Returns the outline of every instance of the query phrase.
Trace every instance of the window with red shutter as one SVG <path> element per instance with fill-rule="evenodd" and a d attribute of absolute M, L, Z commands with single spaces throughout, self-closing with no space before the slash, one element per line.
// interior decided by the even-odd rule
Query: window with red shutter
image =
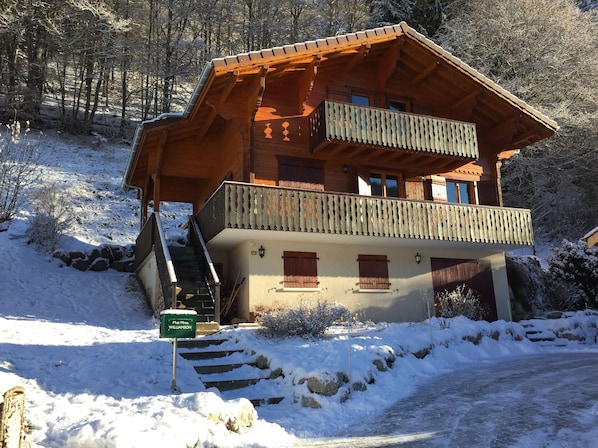
<path fill-rule="evenodd" d="M 388 260 L 386 255 L 367 255 L 361 254 L 358 256 L 360 283 L 360 289 L 389 289 L 390 285 L 388 273 Z"/>
<path fill-rule="evenodd" d="M 317 267 L 317 254 L 313 252 L 305 252 L 285 251 L 283 255 L 284 263 L 284 288 L 318 288 Z"/>

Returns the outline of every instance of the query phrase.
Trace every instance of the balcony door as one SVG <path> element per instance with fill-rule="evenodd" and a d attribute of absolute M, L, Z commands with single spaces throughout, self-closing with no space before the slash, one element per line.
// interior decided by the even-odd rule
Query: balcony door
<path fill-rule="evenodd" d="M 497 320 L 497 314 L 491 267 L 490 263 L 484 260 L 457 259 L 443 258 L 432 258 L 431 261 L 433 286 L 434 294 L 441 293 L 446 290 L 451 291 L 461 284 L 465 284 L 466 288 L 469 288 L 479 295 L 481 304 L 487 311 L 487 315 L 486 320 L 491 321 Z"/>
<path fill-rule="evenodd" d="M 324 162 L 319 160 L 284 156 L 278 156 L 278 185 L 288 187 L 304 189 L 324 191 Z"/>

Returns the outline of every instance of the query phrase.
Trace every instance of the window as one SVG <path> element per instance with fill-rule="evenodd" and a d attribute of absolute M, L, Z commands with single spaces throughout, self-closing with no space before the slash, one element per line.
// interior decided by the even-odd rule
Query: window
<path fill-rule="evenodd" d="M 458 203 L 474 203 L 470 200 L 473 198 L 473 183 L 469 182 L 457 181 L 452 181 L 446 180 L 447 202 Z"/>
<path fill-rule="evenodd" d="M 388 261 L 386 255 L 367 255 L 361 254 L 358 256 L 360 284 L 359 285 L 360 289 L 389 289 L 390 287 L 388 272 Z"/>
<path fill-rule="evenodd" d="M 351 103 L 360 106 L 368 106 L 372 105 L 372 100 L 371 96 L 365 94 L 353 93 L 352 92 L 351 99 Z"/>
<path fill-rule="evenodd" d="M 280 186 L 323 191 L 325 179 L 323 161 L 318 160 L 292 157 L 282 156 L 278 156 L 278 175 L 279 179 L 278 184 Z"/>
<path fill-rule="evenodd" d="M 375 196 L 390 197 L 401 197 L 401 189 L 400 176 L 381 173 L 371 173 L 369 178 L 371 187 L 371 194 Z"/>
<path fill-rule="evenodd" d="M 317 254 L 312 252 L 303 252 L 285 251 L 283 255 L 284 263 L 284 288 L 318 288 L 317 269 Z"/>
<path fill-rule="evenodd" d="M 388 103 L 388 109 L 399 112 L 407 112 L 408 110 L 408 106 L 406 102 L 402 101 L 394 100 L 390 100 Z"/>

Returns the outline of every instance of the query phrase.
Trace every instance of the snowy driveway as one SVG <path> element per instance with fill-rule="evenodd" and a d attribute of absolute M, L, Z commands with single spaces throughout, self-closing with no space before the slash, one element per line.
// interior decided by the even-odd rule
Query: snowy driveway
<path fill-rule="evenodd" d="M 381 447 L 398 446 L 421 447 L 551 447 L 586 448 L 598 446 L 598 353 L 558 353 L 509 358 L 496 362 L 472 365 L 433 378 L 424 384 L 412 395 L 395 404 L 377 419 L 363 422 L 341 438 L 300 441 L 307 446 L 346 447 Z"/>

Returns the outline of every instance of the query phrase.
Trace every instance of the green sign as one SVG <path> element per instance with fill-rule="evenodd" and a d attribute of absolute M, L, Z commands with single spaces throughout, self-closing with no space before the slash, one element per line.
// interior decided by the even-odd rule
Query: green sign
<path fill-rule="evenodd" d="M 161 312 L 160 319 L 160 337 L 173 339 L 178 338 L 194 338 L 196 335 L 196 330 L 197 314 L 195 311 L 185 310 L 166 310 Z"/>

